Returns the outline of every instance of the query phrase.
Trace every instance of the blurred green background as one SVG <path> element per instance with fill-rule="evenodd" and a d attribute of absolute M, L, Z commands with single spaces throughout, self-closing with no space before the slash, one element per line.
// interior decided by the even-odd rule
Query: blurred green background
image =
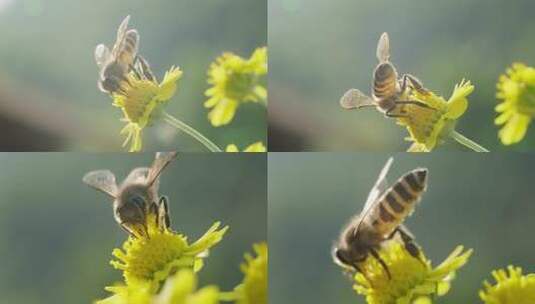
<path fill-rule="evenodd" d="M 375 110 L 347 111 L 341 109 L 337 102 L 348 88 L 357 88 L 369 94 L 373 69 L 377 63 L 375 54 L 378 38 L 383 31 L 390 34 L 392 60 L 400 73 L 410 73 L 421 79 L 426 87 L 448 99 L 455 85 L 465 77 L 475 85 L 475 90 L 469 97 L 469 107 L 456 128 L 465 135 L 492 150 L 504 150 L 497 138 L 498 129 L 493 123 L 495 116 L 494 107 L 497 102 L 495 96 L 497 79 L 515 60 L 535 66 L 535 20 L 533 16 L 535 0 L 517 0 L 513 1 L 493 0 L 410 1 L 406 0 L 270 0 L 269 10 L 270 82 L 269 135 L 270 151 L 405 151 L 409 144 L 403 140 L 407 132 Z M 524 142 L 508 149 L 524 151 L 535 149 L 535 131 L 530 128 Z M 445 149 L 458 151 L 464 149 L 456 145 Z"/>
<path fill-rule="evenodd" d="M 123 117 L 120 110 L 111 106 L 111 98 L 97 89 L 98 70 L 94 60 L 94 48 L 100 43 L 111 45 L 115 42 L 117 27 L 126 15 L 131 15 L 130 27 L 138 29 L 140 36 L 140 52 L 150 63 L 159 80 L 172 65 L 179 65 L 185 73 L 179 83 L 179 90 L 168 105 L 167 111 L 194 127 L 223 148 L 231 142 L 241 147 L 259 140 L 266 141 L 265 107 L 257 104 L 248 104 L 239 108 L 235 121 L 231 125 L 215 129 L 209 124 L 203 104 L 205 100 L 204 92 L 208 87 L 206 76 L 209 65 L 226 50 L 248 58 L 254 49 L 267 44 L 267 0 L 209 0 L 189 1 L 157 0 L 148 2 L 140 0 L 93 1 L 51 0 L 0 0 L 0 35 L 2 42 L 0 49 L 0 150 L 9 151 L 53 150 L 58 151 L 121 151 L 122 137 L 118 133 L 124 124 L 118 120 Z M 163 125 L 158 124 L 145 132 L 145 150 L 154 151 L 173 148 L 182 151 L 204 151 L 204 147 L 185 135 L 179 134 Z"/>
<path fill-rule="evenodd" d="M 0 302 L 17 304 L 44 303 L 89 303 L 108 294 L 103 288 L 121 280 L 121 272 L 109 265 L 112 250 L 122 244 L 127 236 L 113 220 L 112 206 L 107 197 L 82 183 L 81 177 L 90 170 L 108 168 L 116 174 L 119 182 L 135 167 L 150 165 L 154 157 L 152 153 L 139 154 L 23 153 L 0 153 L 0 255 L 2 262 L 0 281 Z M 190 240 L 196 240 L 217 220 L 230 227 L 222 242 L 212 249 L 200 276 L 200 285 L 218 284 L 223 290 L 230 290 L 241 281 L 242 275 L 239 269 L 244 253 L 252 251 L 252 243 L 267 240 L 266 223 L 267 214 L 266 189 L 266 154 L 183 154 L 165 170 L 161 178 L 160 194 L 169 195 L 172 228 L 189 236 Z"/>
<path fill-rule="evenodd" d="M 437 302 L 442 303 L 481 303 L 477 295 L 484 279 L 491 280 L 490 271 L 512 264 L 523 267 L 525 272 L 535 272 L 535 244 L 533 240 L 535 205 L 533 201 L 534 192 L 533 188 L 535 155 L 495 153 L 490 154 L 442 153 L 413 156 L 409 154 L 394 154 L 394 162 L 389 175 L 389 182 L 393 182 L 403 173 L 420 166 L 429 168 L 429 180 L 428 189 L 416 211 L 406 222 L 428 257 L 437 265 L 459 244 L 475 250 L 467 265 L 460 269 L 449 293 Z M 364 303 L 364 298 L 355 294 L 348 279 L 331 260 L 330 250 L 341 229 L 354 214 L 361 211 L 366 198 L 380 171 L 390 154 L 366 153 L 353 154 L 339 153 L 275 153 L 268 156 L 269 168 L 268 173 L 270 265 L 270 301 L 277 304 L 292 303 Z"/>

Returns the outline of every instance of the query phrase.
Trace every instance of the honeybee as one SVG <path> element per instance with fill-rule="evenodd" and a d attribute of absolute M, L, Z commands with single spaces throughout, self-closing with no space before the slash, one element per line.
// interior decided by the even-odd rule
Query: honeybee
<path fill-rule="evenodd" d="M 389 61 L 390 55 L 389 37 L 385 31 L 381 36 L 378 42 L 376 55 L 379 61 L 373 72 L 373 76 L 371 98 L 357 89 L 350 89 L 344 94 L 340 100 L 340 105 L 345 109 L 357 109 L 365 107 L 375 107 L 387 117 L 403 117 L 407 115 L 399 105 L 408 105 L 408 104 L 430 109 L 434 109 L 422 102 L 414 100 L 400 100 L 410 88 L 425 94 L 430 93 L 415 76 L 408 74 L 402 75 L 401 79 L 398 79 L 398 74 L 393 64 Z"/>
<path fill-rule="evenodd" d="M 131 16 L 127 16 L 122 22 L 118 28 L 116 41 L 111 51 L 106 45 L 102 44 L 97 45 L 95 52 L 95 59 L 100 71 L 99 72 L 98 88 L 103 92 L 111 94 L 115 92 L 122 92 L 123 83 L 128 83 L 127 75 L 131 70 L 138 57 L 139 35 L 136 29 L 128 29 L 128 24 Z"/>
<path fill-rule="evenodd" d="M 135 237 L 149 237 L 147 225 L 146 221 L 147 215 L 151 213 L 156 215 L 157 224 L 161 231 L 170 227 L 168 200 L 165 196 L 159 196 L 158 192 L 159 184 L 159 176 L 172 160 L 176 158 L 177 152 L 172 152 L 162 153 L 158 152 L 153 163 L 150 168 L 144 167 L 134 168 L 120 186 L 117 186 L 115 175 L 109 170 L 99 170 L 88 172 L 83 178 L 83 182 L 92 187 L 108 195 L 113 199 L 113 211 L 115 220 L 126 232 Z"/>
<path fill-rule="evenodd" d="M 406 250 L 414 257 L 420 260 L 420 251 L 414 240 L 414 237 L 402 223 L 413 211 L 417 203 L 426 189 L 428 171 L 424 168 L 417 168 L 407 173 L 397 180 L 392 186 L 388 187 L 386 176 L 393 161 L 391 157 L 383 168 L 375 184 L 371 190 L 361 213 L 351 219 L 348 225 L 343 229 L 338 241 L 333 248 L 332 255 L 335 263 L 350 271 L 357 271 L 361 273 L 367 278 L 365 274 L 360 267 L 360 263 L 365 261 L 370 254 L 379 262 L 387 274 L 391 278 L 389 269 L 378 253 L 378 249 L 388 240 L 395 238 L 403 243 Z"/>

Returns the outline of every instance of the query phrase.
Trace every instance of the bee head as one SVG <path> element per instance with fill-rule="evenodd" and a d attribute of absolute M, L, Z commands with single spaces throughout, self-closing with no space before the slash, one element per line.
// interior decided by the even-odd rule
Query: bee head
<path fill-rule="evenodd" d="M 151 193 L 148 189 L 146 185 L 140 184 L 131 184 L 124 188 L 120 196 L 119 200 L 125 205 L 135 205 L 144 210 L 146 206 L 149 206 L 152 201 Z"/>
<path fill-rule="evenodd" d="M 345 267 L 349 266 L 350 264 L 347 258 L 346 251 L 336 247 L 333 247 L 331 254 L 334 261 L 334 262 L 340 266 Z"/>
<path fill-rule="evenodd" d="M 354 268 L 354 264 L 362 262 L 367 258 L 367 251 L 349 249 L 338 247 L 334 247 L 332 251 L 332 256 L 335 263 L 344 268 Z"/>

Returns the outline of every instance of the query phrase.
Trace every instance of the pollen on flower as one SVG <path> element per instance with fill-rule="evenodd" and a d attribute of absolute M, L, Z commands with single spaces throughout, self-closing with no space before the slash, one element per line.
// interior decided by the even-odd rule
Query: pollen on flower
<path fill-rule="evenodd" d="M 374 257 L 369 257 L 360 265 L 366 275 L 359 272 L 354 275 L 354 288 L 357 293 L 365 296 L 368 304 L 404 303 L 409 304 L 417 300 L 421 303 L 426 303 L 435 296 L 441 296 L 447 293 L 456 270 L 463 266 L 467 262 L 472 250 L 463 251 L 463 247 L 459 246 L 437 267 L 433 268 L 430 261 L 422 253 L 419 259 L 415 258 L 406 251 L 403 245 L 396 241 L 390 241 L 378 252 L 385 262 L 391 274 L 391 279 L 379 262 Z"/>
<path fill-rule="evenodd" d="M 203 259 L 207 250 L 220 242 L 228 227 L 219 229 L 220 224 L 216 223 L 200 238 L 192 244 L 189 244 L 187 238 L 183 235 L 174 232 L 170 230 L 159 230 L 154 215 L 149 215 L 148 221 L 148 226 L 149 238 L 136 238 L 130 237 L 123 245 L 121 249 L 114 249 L 112 253 L 116 259 L 111 262 L 112 266 L 123 271 L 123 275 L 127 285 L 136 284 L 140 282 L 150 281 L 156 289 L 161 282 L 174 273 L 179 269 L 186 268 L 192 269 L 197 271 L 202 267 Z"/>
<path fill-rule="evenodd" d="M 505 75 L 501 75 L 497 84 L 497 98 L 503 101 L 494 108 L 499 114 L 495 121 L 495 125 L 503 125 L 498 134 L 501 141 L 504 145 L 511 145 L 519 142 L 524 138 L 530 123 L 535 115 L 535 68 L 529 67 L 521 63 L 515 63 L 507 71 Z"/>
<path fill-rule="evenodd" d="M 246 147 L 243 151 L 244 152 L 266 152 L 267 150 L 263 143 L 261 142 L 256 142 Z M 237 146 L 233 144 L 231 144 L 226 147 L 226 152 L 240 152 Z"/>
<path fill-rule="evenodd" d="M 503 269 L 499 269 L 492 272 L 492 275 L 497 283 L 493 285 L 487 281 L 484 282 L 484 288 L 479 294 L 481 299 L 487 304 L 528 304 L 535 303 L 535 274 L 531 274 L 523 275 L 521 267 L 508 266 L 507 270 Z"/>
<path fill-rule="evenodd" d="M 141 150 L 142 146 L 141 134 L 143 129 L 151 124 L 159 107 L 167 103 L 175 93 L 177 88 L 177 82 L 182 75 L 182 71 L 177 67 L 173 67 L 165 74 L 164 78 L 160 84 L 146 79 L 142 79 L 132 71 L 128 76 L 128 84 L 125 84 L 121 93 L 114 93 L 113 98 L 113 105 L 121 109 L 123 113 L 124 117 L 122 121 L 126 122 L 126 126 L 122 129 L 121 134 L 127 136 L 123 146 L 131 142 L 130 152 L 135 152 Z"/>
<path fill-rule="evenodd" d="M 207 116 L 214 127 L 225 125 L 231 122 L 239 105 L 246 102 L 259 102 L 267 100 L 267 91 L 261 77 L 267 74 L 267 48 L 263 47 L 255 50 L 249 59 L 245 59 L 232 53 L 225 53 L 217 59 L 211 66 L 208 72 L 208 83 L 213 86 L 207 90 L 204 94 L 210 98 L 203 105 L 211 109 Z"/>
<path fill-rule="evenodd" d="M 408 140 L 414 142 L 409 151 L 412 152 L 429 152 L 444 141 L 455 127 L 456 122 L 465 112 L 468 106 L 468 101 L 466 97 L 473 92 L 474 87 L 470 82 L 463 79 L 460 83 L 456 85 L 450 98 L 446 101 L 443 97 L 436 95 L 432 92 L 420 92 L 417 90 L 411 90 L 406 97 L 409 100 L 414 100 L 419 101 L 429 106 L 429 108 L 411 104 L 403 105 L 403 109 L 407 115 L 397 119 L 398 124 L 406 127 L 410 135 Z"/>
<path fill-rule="evenodd" d="M 254 244 L 253 248 L 256 254 L 256 258 L 249 254 L 245 254 L 245 261 L 240 267 L 244 275 L 243 283 L 236 287 L 235 292 L 237 296 L 236 303 L 241 304 L 267 304 L 268 270 L 268 245 L 264 242 L 262 243 Z"/>

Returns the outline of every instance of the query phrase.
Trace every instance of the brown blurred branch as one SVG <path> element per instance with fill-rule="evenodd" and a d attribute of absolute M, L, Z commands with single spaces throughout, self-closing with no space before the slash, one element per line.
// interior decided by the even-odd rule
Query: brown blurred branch
<path fill-rule="evenodd" d="M 63 151 L 68 144 L 74 141 L 78 141 L 82 138 L 95 140 L 99 143 L 112 143 L 111 138 L 102 135 L 95 136 L 98 132 L 90 130 L 96 126 L 82 125 L 76 118 L 79 114 L 72 103 L 65 101 L 61 101 L 33 88 L 16 85 L 6 77 L 0 76 L 0 151 Z"/>
<path fill-rule="evenodd" d="M 368 139 L 360 136 L 354 132 L 349 128 L 345 128 L 334 120 L 329 120 L 319 114 L 321 110 L 301 100 L 305 97 L 299 95 L 295 90 L 279 85 L 270 86 L 278 89 L 269 91 L 269 113 L 268 117 L 269 151 L 331 151 L 336 150 L 340 147 L 322 147 L 324 144 L 343 143 L 343 146 L 350 146 L 344 143 L 359 141 L 362 146 L 368 144 Z M 334 101 L 325 106 L 337 107 L 338 103 Z"/>

